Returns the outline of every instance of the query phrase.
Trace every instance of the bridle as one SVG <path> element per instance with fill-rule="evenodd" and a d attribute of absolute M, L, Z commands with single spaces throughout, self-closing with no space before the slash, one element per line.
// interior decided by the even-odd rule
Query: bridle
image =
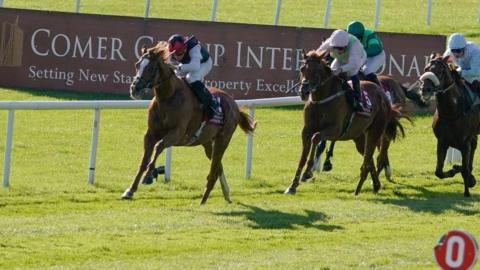
<path fill-rule="evenodd" d="M 134 78 L 134 83 L 137 82 L 145 83 L 145 87 L 143 88 L 148 88 L 152 89 L 160 87 L 162 84 L 171 79 L 171 78 L 174 74 L 174 72 L 170 67 L 169 69 L 170 73 L 164 78 L 160 78 L 154 85 L 154 82 L 160 69 L 160 65 L 155 59 L 156 63 L 152 72 L 149 78 L 148 79 L 144 79 L 140 76 L 136 75 Z M 146 57 L 147 56 L 142 56 L 142 60 L 146 58 L 150 61 L 152 61 L 151 59 Z"/>
<path fill-rule="evenodd" d="M 312 100 L 312 93 L 316 92 L 317 91 L 326 85 L 332 79 L 337 76 L 332 73 L 330 76 L 329 76 L 324 80 L 319 83 L 317 82 L 314 86 L 316 87 L 312 87 L 310 86 L 310 82 L 309 80 L 305 80 L 301 82 L 302 88 L 307 86 L 310 91 L 309 95 L 309 99 L 310 103 L 320 105 L 318 104 L 323 104 L 328 102 L 339 97 L 345 93 L 345 91 L 341 91 L 320 100 Z M 313 58 L 309 58 L 305 60 L 305 63 L 311 62 L 315 62 L 321 64 L 320 60 Z"/>

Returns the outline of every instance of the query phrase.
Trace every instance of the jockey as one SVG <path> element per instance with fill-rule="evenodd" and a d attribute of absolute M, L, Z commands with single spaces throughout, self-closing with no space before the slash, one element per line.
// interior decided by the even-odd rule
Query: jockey
<path fill-rule="evenodd" d="M 334 31 L 328 39 L 323 42 L 317 50 L 319 51 L 323 51 L 327 50 L 334 59 L 331 65 L 332 73 L 337 76 L 341 73 L 346 73 L 347 77 L 351 79 L 353 88 L 356 99 L 355 98 L 353 104 L 355 111 L 364 110 L 362 104 L 359 100 L 361 95 L 360 88 L 360 80 L 358 76 L 359 69 L 364 65 L 367 56 L 360 41 L 354 36 L 340 29 Z"/>
<path fill-rule="evenodd" d="M 206 87 L 203 82 L 204 77 L 211 71 L 213 62 L 208 52 L 194 36 L 188 37 L 187 38 L 177 34 L 174 34 L 168 40 L 168 48 L 171 55 L 171 61 L 177 64 L 175 72 L 178 77 L 184 77 L 192 90 L 202 104 L 209 118 L 212 118 L 218 110 L 219 106 L 218 102 L 213 98 L 210 92 Z"/>
<path fill-rule="evenodd" d="M 375 72 L 381 69 L 381 68 L 385 63 L 385 54 L 384 47 L 382 43 L 375 32 L 369 29 L 364 27 L 362 23 L 358 21 L 351 21 L 347 27 L 347 32 L 352 35 L 358 38 L 366 52 L 367 56 L 366 63 L 362 66 L 361 70 L 365 75 L 366 79 L 372 82 L 377 84 L 381 87 L 380 83 Z"/>
<path fill-rule="evenodd" d="M 460 75 L 462 77 L 476 88 L 477 94 L 480 87 L 480 49 L 477 45 L 472 42 L 467 42 L 462 34 L 458 33 L 454 33 L 449 37 L 448 42 L 448 47 L 444 54 L 444 57 L 449 56 L 456 65 L 458 66 L 457 71 Z"/>

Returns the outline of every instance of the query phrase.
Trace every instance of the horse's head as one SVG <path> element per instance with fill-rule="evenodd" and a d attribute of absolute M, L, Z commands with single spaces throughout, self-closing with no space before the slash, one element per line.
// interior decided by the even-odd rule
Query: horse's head
<path fill-rule="evenodd" d="M 164 82 L 172 76 L 173 72 L 169 66 L 165 62 L 168 58 L 168 45 L 164 42 L 159 42 L 155 47 L 147 49 L 144 45 L 142 49 L 142 55 L 136 63 L 135 62 L 136 75 L 130 87 L 130 95 L 132 99 L 140 99 L 147 93 L 151 92 L 152 89 L 160 86 Z"/>
<path fill-rule="evenodd" d="M 430 55 L 430 60 L 429 64 L 425 68 L 425 73 L 419 78 L 422 82 L 420 89 L 423 98 L 428 101 L 433 95 L 443 88 L 447 88 L 453 82 L 451 73 L 450 68 L 448 64 L 448 57 L 442 57 L 439 53 Z"/>
<path fill-rule="evenodd" d="M 312 50 L 307 53 L 302 51 L 303 60 L 303 64 L 300 68 L 300 83 L 301 81 L 300 95 L 302 100 L 306 101 L 311 93 L 317 92 L 319 88 L 326 79 L 332 75 L 331 71 L 324 59 L 326 52 L 319 52 Z"/>

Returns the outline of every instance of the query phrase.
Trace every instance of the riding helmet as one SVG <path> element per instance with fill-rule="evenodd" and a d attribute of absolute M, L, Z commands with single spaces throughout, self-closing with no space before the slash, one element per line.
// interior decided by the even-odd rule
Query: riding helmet
<path fill-rule="evenodd" d="M 351 21 L 347 27 L 347 32 L 357 37 L 357 38 L 361 38 L 363 35 L 365 31 L 364 25 L 361 22 L 357 21 Z"/>
<path fill-rule="evenodd" d="M 347 47 L 349 42 L 349 35 L 346 31 L 339 29 L 333 32 L 330 38 L 330 46 L 333 47 Z"/>
<path fill-rule="evenodd" d="M 170 53 L 181 54 L 185 51 L 187 47 L 185 42 L 185 38 L 182 36 L 177 34 L 173 34 L 168 40 L 168 48 Z"/>
<path fill-rule="evenodd" d="M 449 49 L 462 49 L 466 47 L 466 41 L 464 36 L 460 33 L 455 33 L 451 35 L 448 40 L 448 45 Z"/>

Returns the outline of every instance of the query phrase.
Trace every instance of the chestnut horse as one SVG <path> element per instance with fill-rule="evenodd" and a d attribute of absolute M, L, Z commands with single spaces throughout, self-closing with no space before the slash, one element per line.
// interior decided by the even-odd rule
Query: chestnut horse
<path fill-rule="evenodd" d="M 480 110 L 478 106 L 472 106 L 472 102 L 465 88 L 464 83 L 457 71 L 449 67 L 448 61 L 448 57 L 443 57 L 439 54 L 432 54 L 429 63 L 424 70 L 426 71 L 421 77 L 422 82 L 421 91 L 425 99 L 429 99 L 434 94 L 437 106 L 433 119 L 433 130 L 437 140 L 437 160 L 435 174 L 440 179 L 452 177 L 460 171 L 464 182 L 464 197 L 470 197 L 469 188 L 474 187 L 476 183 L 476 179 L 472 174 L 474 156 L 477 145 L 477 140 L 480 129 Z M 446 172 L 443 171 L 444 163 L 448 147 L 453 147 L 459 150 L 462 154 L 462 166 L 455 166 L 450 170 Z"/>
<path fill-rule="evenodd" d="M 141 98 L 145 92 L 153 89 L 154 96 L 148 109 L 148 127 L 144 136 L 144 154 L 137 173 L 129 188 L 124 193 L 122 198 L 129 199 L 133 197 L 142 176 L 146 170 L 144 183 L 151 183 L 156 175 L 155 163 L 160 153 L 166 148 L 173 146 L 190 146 L 203 145 L 206 156 L 211 160 L 211 164 L 201 204 L 206 202 L 216 181 L 220 177 L 224 199 L 230 203 L 229 190 L 223 170 L 222 158 L 236 128 L 238 124 L 245 133 L 253 133 L 256 123 L 247 113 L 240 111 L 234 99 L 229 95 L 220 89 L 212 88 L 210 90 L 214 96 L 219 98 L 224 117 L 223 125 L 211 124 L 205 125 L 201 134 L 197 133 L 205 116 L 199 102 L 185 81 L 175 76 L 173 68 L 167 63 L 169 55 L 166 42 L 159 42 L 155 47 L 148 49 L 144 47 L 142 51 L 142 55 L 135 65 L 137 74 L 130 88 L 131 97 L 135 99 Z M 155 148 L 153 158 L 149 160 Z"/>
<path fill-rule="evenodd" d="M 333 75 L 331 70 L 324 58 L 326 52 L 318 52 L 313 50 L 303 55 L 304 65 L 300 68 L 301 90 L 301 98 L 307 101 L 304 108 L 304 126 L 302 132 L 302 141 L 303 147 L 297 170 L 290 186 L 284 193 L 295 194 L 300 181 L 303 168 L 307 162 L 307 167 L 302 178 L 305 179 L 310 177 L 312 173 L 315 148 L 319 141 L 354 140 L 357 151 L 363 156 L 363 163 L 361 169 L 360 178 L 354 194 L 358 195 L 369 172 L 373 181 L 373 189 L 374 193 L 378 192 L 381 186 L 378 175 L 380 171 L 385 165 L 385 161 L 388 155 L 388 150 L 390 143 L 397 135 L 397 128 L 403 133 L 403 128 L 399 121 L 401 114 L 397 108 L 391 106 L 387 97 L 377 84 L 365 81 L 361 81 L 361 90 L 366 92 L 371 103 L 371 113 L 367 116 L 360 116 L 354 112 L 346 97 L 352 90 L 346 87 L 342 79 L 338 76 Z M 376 171 L 373 159 L 373 154 L 377 145 L 381 145 L 377 163 L 378 171 Z M 307 156 L 310 152 L 308 163 Z"/>

